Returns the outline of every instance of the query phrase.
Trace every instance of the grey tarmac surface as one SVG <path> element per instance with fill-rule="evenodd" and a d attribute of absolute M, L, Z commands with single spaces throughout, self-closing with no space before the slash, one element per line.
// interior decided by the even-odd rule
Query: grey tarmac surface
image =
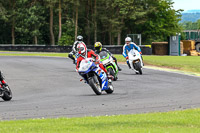
<path fill-rule="evenodd" d="M 75 71 L 75 67 L 70 59 L 50 57 L 28 57 L 0 56 L 0 68 L 4 73 L 13 93 L 13 99 L 8 102 L 4 102 L 0 97 L 0 120 L 28 119 L 29 118 L 46 118 L 69 117 L 97 116 L 102 115 L 133 114 L 137 113 L 158 112 L 187 109 L 188 108 L 196 108 L 200 107 L 200 77 L 189 76 L 181 74 L 153 70 L 151 69 L 143 69 L 143 75 L 137 75 L 125 65 L 121 65 L 123 71 L 119 73 L 119 80 L 113 83 L 115 89 L 114 93 L 109 95 L 104 92 L 103 95 L 99 96 L 95 95 L 91 88 L 83 82 L 79 81 L 81 77 Z"/>

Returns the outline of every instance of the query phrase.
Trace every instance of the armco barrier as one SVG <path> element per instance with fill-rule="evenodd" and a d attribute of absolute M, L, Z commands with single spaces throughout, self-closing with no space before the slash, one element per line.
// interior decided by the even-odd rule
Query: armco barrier
<path fill-rule="evenodd" d="M 36 45 L 38 46 L 32 45 L 14 45 L 16 46 L 8 45 L 0 45 L 0 50 L 9 51 L 19 51 L 36 52 L 70 52 L 72 48 L 72 46 L 57 46 L 41 45 Z M 114 45 L 104 45 L 104 47 L 108 49 L 111 53 L 116 54 L 122 54 L 123 50 L 123 46 L 121 44 L 120 46 Z M 143 54 L 146 55 L 151 55 L 152 53 L 152 48 L 144 46 L 140 46 L 141 49 Z M 86 47 L 90 48 L 88 49 L 93 49 L 93 46 L 90 45 Z"/>

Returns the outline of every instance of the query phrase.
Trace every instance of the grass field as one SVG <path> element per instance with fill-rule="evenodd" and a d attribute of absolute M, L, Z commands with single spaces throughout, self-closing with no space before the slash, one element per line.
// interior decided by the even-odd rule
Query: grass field
<path fill-rule="evenodd" d="M 74 118 L 68 118 L 46 119 L 32 119 L 28 120 L 6 121 L 0 121 L 0 132 L 3 133 L 68 133 L 66 132 L 72 133 L 76 132 L 77 133 L 113 133 L 111 132 L 120 133 L 149 133 L 164 133 L 162 132 L 169 133 L 200 133 L 200 109 L 194 109 L 192 110 L 176 111 L 172 112 L 162 113 L 155 113 L 139 114 L 129 115 L 107 116 L 92 117 Z"/>
<path fill-rule="evenodd" d="M 186 71 L 196 72 L 200 73 L 200 56 L 144 56 L 144 59 L 145 63 L 158 66 L 173 68 Z"/>

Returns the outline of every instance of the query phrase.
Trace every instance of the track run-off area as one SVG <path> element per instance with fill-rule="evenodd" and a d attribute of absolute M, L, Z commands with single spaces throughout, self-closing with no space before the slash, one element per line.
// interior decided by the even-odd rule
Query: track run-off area
<path fill-rule="evenodd" d="M 81 78 L 75 70 L 75 66 L 70 59 L 54 57 L 40 57 L 6 56 L 0 56 L 0 69 L 4 74 L 7 81 L 13 93 L 13 100 L 6 102 L 0 99 L 0 120 L 28 119 L 29 118 L 46 118 L 69 117 L 97 116 L 104 115 L 133 114 L 138 113 L 157 112 L 161 112 L 186 109 L 191 108 L 200 108 L 200 77 L 170 72 L 151 69 L 144 67 L 143 70 L 143 75 L 137 75 L 125 65 L 119 65 L 123 70 L 118 74 L 119 80 L 113 82 L 114 89 L 114 93 L 109 95 L 104 92 L 102 95 L 98 96 L 92 90 L 89 85 L 79 81 Z"/>

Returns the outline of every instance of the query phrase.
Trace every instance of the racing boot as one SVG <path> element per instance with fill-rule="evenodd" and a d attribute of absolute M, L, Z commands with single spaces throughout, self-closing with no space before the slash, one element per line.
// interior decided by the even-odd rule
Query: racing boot
<path fill-rule="evenodd" d="M 107 72 L 106 74 L 108 79 L 114 80 L 114 77 Z"/>
<path fill-rule="evenodd" d="M 3 89 L 1 83 L 0 85 L 0 97 L 4 96 L 3 95 Z"/>
<path fill-rule="evenodd" d="M 122 71 L 122 69 L 118 66 L 117 66 L 119 71 Z"/>
<path fill-rule="evenodd" d="M 143 58 L 142 54 L 141 57 L 143 65 L 144 66 Z"/>
<path fill-rule="evenodd" d="M 114 60 L 117 66 L 119 71 L 123 70 L 119 67 L 117 60 L 113 55 L 112 57 Z"/>
<path fill-rule="evenodd" d="M 68 57 L 73 60 L 73 64 L 75 64 L 75 59 L 72 54 L 69 54 Z"/>
<path fill-rule="evenodd" d="M 127 64 L 128 66 L 130 70 L 131 68 L 129 61 L 127 61 Z"/>

